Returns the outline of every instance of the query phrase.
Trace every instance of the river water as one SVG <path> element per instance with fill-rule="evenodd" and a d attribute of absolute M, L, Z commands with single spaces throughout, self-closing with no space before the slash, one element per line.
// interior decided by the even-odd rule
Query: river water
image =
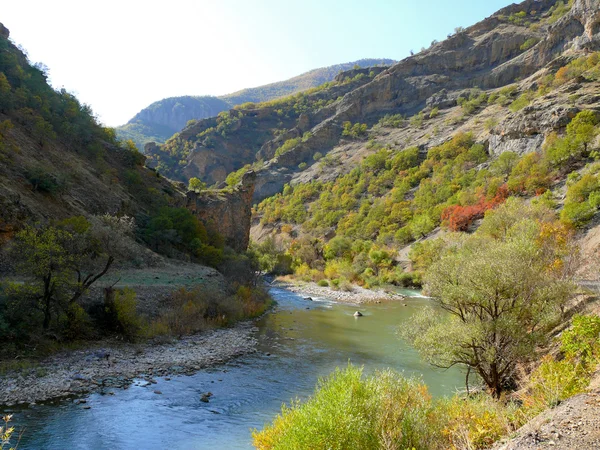
<path fill-rule="evenodd" d="M 202 371 L 192 376 L 171 377 L 170 381 L 158 378 L 158 384 L 147 387 L 132 385 L 128 390 L 115 390 L 113 395 L 94 394 L 88 397 L 85 409 L 69 400 L 50 405 L 39 405 L 14 413 L 13 424 L 25 428 L 19 449 L 144 450 L 251 449 L 251 429 L 260 428 L 275 417 L 283 403 L 295 398 L 304 399 L 312 393 L 318 378 L 349 362 L 364 366 L 366 371 L 390 367 L 410 375 L 421 376 L 434 395 L 450 394 L 463 385 L 464 376 L 457 370 L 437 370 L 420 361 L 417 353 L 396 336 L 398 327 L 405 326 L 411 315 L 428 303 L 427 299 L 416 297 L 400 302 L 357 307 L 323 301 L 307 301 L 302 296 L 275 287 L 271 293 L 278 303 L 276 311 L 256 321 L 259 331 L 259 351 L 223 365 Z M 213 395 L 208 404 L 200 401 L 201 394 L 209 390 Z M 364 317 L 354 318 L 353 312 L 361 309 Z M 159 389 L 163 395 L 154 394 Z"/>

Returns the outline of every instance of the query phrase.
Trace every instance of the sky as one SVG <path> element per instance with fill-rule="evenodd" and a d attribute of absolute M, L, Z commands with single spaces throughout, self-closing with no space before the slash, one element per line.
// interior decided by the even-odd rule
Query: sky
<path fill-rule="evenodd" d="M 31 61 L 44 63 L 49 69 L 50 82 L 56 89 L 65 88 L 91 107 L 101 122 L 110 127 L 125 123 L 143 108 L 162 98 L 184 95 L 219 95 L 290 78 L 312 69 L 367 58 L 388 58 L 400 60 L 435 40 L 442 40 L 457 27 L 472 25 L 512 2 L 508 0 L 308 0 L 299 1 L 277 0 L 99 0 L 21 0 L 2 3 L 0 20 L 10 31 L 12 40 L 26 50 Z"/>

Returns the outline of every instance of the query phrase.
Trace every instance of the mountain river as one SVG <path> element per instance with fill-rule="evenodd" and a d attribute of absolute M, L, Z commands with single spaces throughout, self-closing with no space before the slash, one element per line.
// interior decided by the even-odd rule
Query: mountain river
<path fill-rule="evenodd" d="M 173 376 L 168 380 L 157 378 L 158 383 L 145 388 L 135 383 L 128 389 L 114 390 L 114 395 L 91 394 L 87 399 L 88 409 L 67 400 L 14 411 L 13 424 L 19 428 L 25 427 L 19 449 L 142 450 L 251 449 L 251 429 L 260 428 L 275 417 L 282 405 L 294 398 L 305 399 L 312 393 L 318 378 L 348 364 L 364 365 L 366 372 L 389 367 L 409 375 L 420 375 L 435 396 L 450 394 L 463 386 L 464 377 L 459 370 L 437 370 L 422 362 L 415 351 L 397 337 L 397 330 L 408 322 L 412 314 L 428 304 L 429 300 L 409 291 L 404 294 L 413 296 L 405 301 L 360 306 L 346 305 L 319 299 L 311 301 L 284 289 L 274 288 L 270 292 L 279 303 L 273 312 L 256 321 L 259 343 L 257 352 L 199 372 L 191 376 Z M 200 401 L 201 395 L 209 390 L 213 395 L 208 403 Z M 358 308 L 364 317 L 356 318 L 352 315 Z M 155 394 L 153 390 L 160 390 L 162 395 Z"/>

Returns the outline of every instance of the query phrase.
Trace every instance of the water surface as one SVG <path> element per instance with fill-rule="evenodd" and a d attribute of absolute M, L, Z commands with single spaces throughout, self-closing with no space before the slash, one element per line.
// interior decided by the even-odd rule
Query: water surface
<path fill-rule="evenodd" d="M 364 366 L 366 371 L 390 367 L 410 375 L 422 376 L 434 395 L 450 394 L 462 386 L 463 376 L 458 370 L 444 371 L 434 369 L 421 361 L 415 351 L 396 336 L 397 328 L 405 326 L 414 312 L 428 304 L 428 299 L 415 297 L 399 303 L 388 303 L 358 307 L 322 301 L 308 301 L 301 296 L 275 287 L 271 292 L 278 303 L 276 311 L 257 321 L 259 345 L 258 353 L 240 358 L 224 365 L 202 371 L 192 376 L 171 377 L 170 381 L 158 378 L 158 384 L 147 387 L 133 385 L 127 390 L 111 390 L 115 395 L 92 394 L 87 400 L 88 410 L 68 400 L 51 405 L 40 405 L 14 413 L 13 425 L 26 427 L 19 449 L 79 449 L 84 450 L 115 449 L 136 450 L 169 449 L 185 450 L 206 449 L 251 449 L 251 428 L 260 428 L 275 417 L 283 403 L 297 397 L 303 399 L 311 394 L 318 378 L 349 362 Z M 201 394 L 208 391 L 213 393 L 209 403 L 200 402 Z M 356 318 L 352 315 L 359 308 L 365 317 Z M 163 395 L 154 394 L 159 389 Z"/>

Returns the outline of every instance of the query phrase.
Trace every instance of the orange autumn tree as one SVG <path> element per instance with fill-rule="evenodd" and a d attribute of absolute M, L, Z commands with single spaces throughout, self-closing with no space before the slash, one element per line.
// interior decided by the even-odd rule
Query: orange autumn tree
<path fill-rule="evenodd" d="M 505 202 L 509 194 L 507 186 L 505 184 L 499 187 L 495 196 L 490 201 L 483 195 L 479 196 L 479 200 L 476 204 L 463 206 L 461 205 L 454 205 L 450 206 L 443 211 L 441 218 L 443 223 L 447 226 L 450 231 L 466 231 L 475 220 L 483 218 L 486 211 L 493 209 Z"/>

